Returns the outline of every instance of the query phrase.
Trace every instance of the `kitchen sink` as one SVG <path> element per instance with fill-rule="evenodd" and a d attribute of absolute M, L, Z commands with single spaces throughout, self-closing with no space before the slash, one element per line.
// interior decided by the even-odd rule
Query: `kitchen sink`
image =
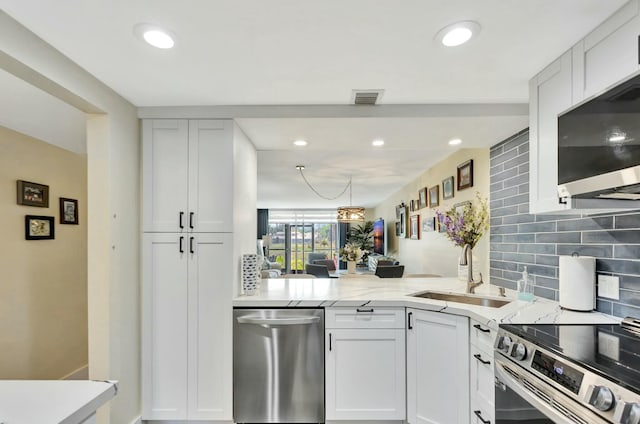
<path fill-rule="evenodd" d="M 496 308 L 501 307 L 511 302 L 511 300 L 505 300 L 474 295 L 459 294 L 445 293 L 429 291 L 425 291 L 412 294 L 409 296 L 424 298 L 447 301 L 452 302 L 469 304 L 482 306 Z"/>

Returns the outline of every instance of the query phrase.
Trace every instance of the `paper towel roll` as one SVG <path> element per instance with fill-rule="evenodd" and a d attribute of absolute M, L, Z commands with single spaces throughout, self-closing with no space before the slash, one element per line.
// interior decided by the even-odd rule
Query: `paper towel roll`
<path fill-rule="evenodd" d="M 559 302 L 561 307 L 568 309 L 579 311 L 591 311 L 595 309 L 595 305 L 596 291 L 595 286 L 596 272 L 595 274 L 596 259 L 593 257 L 565 256 L 559 256 Z"/>

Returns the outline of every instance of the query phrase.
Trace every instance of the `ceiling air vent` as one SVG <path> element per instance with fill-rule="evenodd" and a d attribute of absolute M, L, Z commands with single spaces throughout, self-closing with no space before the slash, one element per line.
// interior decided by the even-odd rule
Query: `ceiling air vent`
<path fill-rule="evenodd" d="M 382 96 L 384 90 L 353 90 L 352 99 L 352 103 L 356 105 L 375 105 Z"/>

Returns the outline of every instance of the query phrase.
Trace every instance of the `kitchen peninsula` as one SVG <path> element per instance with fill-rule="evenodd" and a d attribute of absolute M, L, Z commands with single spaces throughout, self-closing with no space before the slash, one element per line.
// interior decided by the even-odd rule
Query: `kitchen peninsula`
<path fill-rule="evenodd" d="M 299 352 L 297 361 L 307 361 L 315 356 L 315 367 L 324 365 L 325 403 L 317 399 L 327 423 L 362 420 L 373 423 L 415 423 L 438 422 L 460 424 L 494 421 L 494 349 L 499 324 L 595 324 L 618 323 L 621 319 L 596 312 L 574 312 L 561 309 L 557 302 L 540 298 L 530 302 L 516 300 L 516 292 L 507 289 L 504 297 L 500 295 L 500 288 L 486 283 L 476 288 L 476 294 L 466 294 L 467 283 L 454 278 L 413 278 L 383 279 L 362 277 L 350 279 L 278 279 L 262 280 L 260 289 L 253 295 L 238 296 L 234 301 L 238 324 L 255 328 L 244 330 L 259 337 L 250 347 L 234 339 L 234 357 L 241 358 L 246 351 L 256 352 L 251 363 L 255 381 L 272 381 L 271 371 L 281 363 L 295 363 L 284 357 L 274 359 L 273 352 Z M 317 349 L 306 351 L 305 347 L 321 343 L 322 331 L 306 325 L 312 321 L 324 326 L 324 355 L 317 357 Z M 281 415 L 291 410 L 285 398 L 271 409 Z M 270 390 L 257 384 L 250 395 L 260 400 Z M 314 310 L 315 318 L 305 316 Z M 288 380 L 278 383 L 288 387 Z"/>
<path fill-rule="evenodd" d="M 407 307 L 469 317 L 495 329 L 501 323 L 518 323 L 522 324 L 545 323 L 617 323 L 621 319 L 594 311 L 589 313 L 562 310 L 557 302 L 537 297 L 533 302 L 516 301 L 516 291 L 507 289 L 505 298 L 499 297 L 499 287 L 486 283 L 476 288 L 476 295 L 512 301 L 501 307 L 497 308 L 431 299 L 412 297 L 416 292 L 431 291 L 444 293 L 465 294 L 466 283 L 454 278 L 405 278 L 395 279 L 360 278 L 356 279 L 276 279 L 262 280 L 260 289 L 252 296 L 245 295 L 234 298 L 233 307 L 267 307 L 271 308 L 290 307 Z"/>

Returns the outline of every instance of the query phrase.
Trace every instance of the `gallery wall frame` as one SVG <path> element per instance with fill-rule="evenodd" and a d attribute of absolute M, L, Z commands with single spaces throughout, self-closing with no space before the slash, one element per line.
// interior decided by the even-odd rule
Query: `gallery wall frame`
<path fill-rule="evenodd" d="M 411 221 L 410 230 L 410 238 L 414 240 L 419 240 L 420 238 L 420 215 L 412 215 L 410 221 Z"/>
<path fill-rule="evenodd" d="M 17 180 L 17 204 L 27 206 L 41 207 L 45 208 L 49 207 L 49 186 L 37 183 L 21 180 Z"/>
<path fill-rule="evenodd" d="M 451 176 L 442 181 L 442 196 L 443 200 L 445 200 L 450 199 L 454 197 L 454 178 L 455 177 Z"/>
<path fill-rule="evenodd" d="M 427 188 L 426 187 L 419 190 L 419 210 L 428 206 L 427 192 Z"/>
<path fill-rule="evenodd" d="M 436 185 L 436 186 L 429 188 L 429 206 L 432 208 L 439 206 L 439 185 Z"/>
<path fill-rule="evenodd" d="M 26 215 L 25 218 L 25 240 L 36 240 L 55 239 L 55 225 L 53 216 L 48 216 Z"/>
<path fill-rule="evenodd" d="M 457 166 L 457 191 L 463 190 L 468 188 L 473 187 L 473 160 L 471 159 Z"/>
<path fill-rule="evenodd" d="M 78 202 L 76 199 L 64 198 L 61 197 L 59 200 L 60 216 L 60 224 L 65 224 L 78 225 Z"/>

